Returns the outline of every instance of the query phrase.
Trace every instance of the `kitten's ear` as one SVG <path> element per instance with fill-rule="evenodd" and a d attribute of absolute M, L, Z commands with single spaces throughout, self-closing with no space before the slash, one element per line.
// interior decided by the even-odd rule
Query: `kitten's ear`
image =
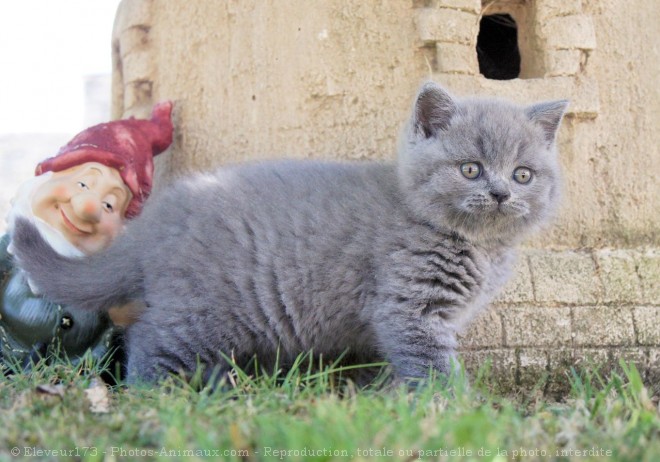
<path fill-rule="evenodd" d="M 456 110 L 456 104 L 448 93 L 438 85 L 432 82 L 427 82 L 421 89 L 417 97 L 414 108 L 412 124 L 414 132 L 427 138 L 434 136 L 440 131 L 446 128 Z"/>
<path fill-rule="evenodd" d="M 547 144 L 552 144 L 555 140 L 558 129 L 564 113 L 569 103 L 568 100 L 558 100 L 556 101 L 544 102 L 535 104 L 526 108 L 526 114 L 530 120 L 539 125 L 543 130 Z"/>

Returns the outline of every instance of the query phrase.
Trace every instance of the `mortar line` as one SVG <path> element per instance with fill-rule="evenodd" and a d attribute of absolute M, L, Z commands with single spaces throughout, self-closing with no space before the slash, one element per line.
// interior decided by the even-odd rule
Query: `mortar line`
<path fill-rule="evenodd" d="M 640 259 L 636 257 L 633 252 L 632 256 L 634 262 L 635 274 L 637 279 L 639 290 L 639 295 L 642 296 L 638 299 L 644 304 L 647 299 L 646 291 L 643 283 L 643 279 L 639 271 L 640 267 Z"/>
<path fill-rule="evenodd" d="M 593 248 L 589 249 L 589 254 L 594 265 L 595 270 L 595 274 L 600 287 L 598 293 L 596 301 L 602 303 L 606 301 L 605 285 L 602 276 L 601 272 L 601 268 L 596 255 L 596 250 Z"/>
<path fill-rule="evenodd" d="M 525 255 L 525 260 L 527 267 L 527 269 L 530 275 L 530 279 L 532 287 L 532 296 L 535 304 L 539 303 L 538 299 L 537 298 L 537 293 L 535 277 L 534 273 L 532 269 L 531 258 L 531 254 L 527 253 Z"/>

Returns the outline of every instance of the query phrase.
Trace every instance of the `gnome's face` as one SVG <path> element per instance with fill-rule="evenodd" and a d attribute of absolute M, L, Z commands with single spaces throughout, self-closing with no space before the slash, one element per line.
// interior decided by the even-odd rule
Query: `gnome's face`
<path fill-rule="evenodd" d="M 94 253 L 108 246 L 123 227 L 126 209 L 132 196 L 130 191 L 123 181 L 117 170 L 96 162 L 87 162 L 66 170 L 53 173 L 49 180 L 43 183 L 35 190 L 32 201 L 32 210 L 35 216 L 41 219 L 57 230 L 72 244 L 86 254 Z"/>

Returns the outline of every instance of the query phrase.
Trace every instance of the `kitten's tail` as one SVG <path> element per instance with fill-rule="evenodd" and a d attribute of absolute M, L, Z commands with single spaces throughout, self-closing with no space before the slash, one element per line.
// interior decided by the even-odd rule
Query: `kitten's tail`
<path fill-rule="evenodd" d="M 65 304 L 91 310 L 105 310 L 117 305 L 122 305 L 141 296 L 143 290 L 142 271 L 135 252 L 131 251 L 131 238 L 125 234 L 118 237 L 110 247 L 96 254 L 81 258 L 71 258 L 63 256 L 54 251 L 31 222 L 22 218 L 17 218 L 11 240 L 12 251 L 20 268 L 27 272 L 30 282 L 40 294 L 57 303 Z"/>

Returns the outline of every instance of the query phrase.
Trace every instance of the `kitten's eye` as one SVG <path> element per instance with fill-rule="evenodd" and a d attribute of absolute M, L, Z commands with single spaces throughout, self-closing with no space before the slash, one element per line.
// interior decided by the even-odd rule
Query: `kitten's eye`
<path fill-rule="evenodd" d="M 532 176 L 532 172 L 529 168 L 523 167 L 519 167 L 514 170 L 513 177 L 516 182 L 523 184 L 527 183 L 531 180 Z"/>
<path fill-rule="evenodd" d="M 481 174 L 481 167 L 478 163 L 474 162 L 467 162 L 460 165 L 461 172 L 463 176 L 469 179 L 474 179 L 478 178 Z"/>
<path fill-rule="evenodd" d="M 77 185 L 82 189 L 89 189 L 86 183 L 79 181 L 78 180 Z"/>

